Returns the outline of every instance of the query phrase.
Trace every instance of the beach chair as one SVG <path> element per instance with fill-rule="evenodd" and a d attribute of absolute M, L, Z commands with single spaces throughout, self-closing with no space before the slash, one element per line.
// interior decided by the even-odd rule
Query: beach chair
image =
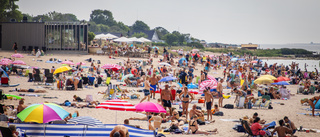
<path fill-rule="evenodd" d="M 1 77 L 1 86 L 9 86 L 9 78 L 7 77 Z"/>
<path fill-rule="evenodd" d="M 40 84 L 42 82 L 41 78 L 39 74 L 34 74 L 34 78 L 33 82 L 36 83 Z"/>
<path fill-rule="evenodd" d="M 45 69 L 44 71 L 45 75 L 46 78 L 47 76 L 50 72 L 50 70 L 49 69 Z"/>
<path fill-rule="evenodd" d="M 13 137 L 12 134 L 11 130 L 8 128 L 4 127 L 0 127 L 0 132 L 1 130 L 2 137 Z"/>
<path fill-rule="evenodd" d="M 33 80 L 33 74 L 32 73 L 28 73 L 29 77 L 28 82 L 32 82 Z"/>
<path fill-rule="evenodd" d="M 262 100 L 256 100 L 256 101 L 252 106 L 252 108 L 256 107 L 257 109 L 259 107 L 260 109 L 261 101 Z"/>
<path fill-rule="evenodd" d="M 89 81 L 88 77 L 82 77 L 83 83 L 85 85 L 86 85 L 90 82 Z"/>
<path fill-rule="evenodd" d="M 89 79 L 88 85 L 94 85 L 94 83 L 95 77 L 88 77 L 88 81 Z"/>
<path fill-rule="evenodd" d="M 261 103 L 261 106 L 259 107 L 263 108 L 268 109 L 269 105 L 271 104 L 271 100 L 266 100 L 266 102 L 265 103 Z"/>
<path fill-rule="evenodd" d="M 47 75 L 49 76 L 47 77 L 46 78 L 45 84 L 46 83 L 53 83 L 54 81 L 53 76 L 50 76 L 50 74 L 53 74 L 51 73 Z"/>
<path fill-rule="evenodd" d="M 78 90 L 79 88 L 83 89 L 83 84 L 82 80 L 79 80 L 78 86 Z"/>
<path fill-rule="evenodd" d="M 40 76 L 40 70 L 39 69 L 35 69 L 37 75 L 38 73 Z"/>
<path fill-rule="evenodd" d="M 253 134 L 250 127 L 248 123 L 249 122 L 245 120 L 241 120 L 241 124 L 245 130 L 245 134 L 248 134 L 248 137 L 259 137 L 261 136 L 257 136 L 253 135 Z"/>
<path fill-rule="evenodd" d="M 237 107 L 238 108 L 244 108 L 245 98 L 246 97 L 240 97 Z"/>
<path fill-rule="evenodd" d="M 102 84 L 102 79 L 103 78 L 99 77 L 97 79 L 97 84 L 100 84 L 98 85 Z"/>

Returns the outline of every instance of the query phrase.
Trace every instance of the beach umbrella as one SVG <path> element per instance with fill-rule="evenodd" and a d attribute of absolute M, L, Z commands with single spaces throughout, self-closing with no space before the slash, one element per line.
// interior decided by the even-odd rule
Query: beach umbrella
<path fill-rule="evenodd" d="M 284 81 L 279 81 L 281 82 L 272 83 L 272 85 L 290 85 L 288 82 Z"/>
<path fill-rule="evenodd" d="M 273 80 L 277 80 L 277 78 L 271 75 L 262 75 L 259 77 L 265 77 L 269 78 Z"/>
<path fill-rule="evenodd" d="M 133 42 L 131 40 L 125 37 L 123 37 L 119 38 L 112 41 L 119 42 Z"/>
<path fill-rule="evenodd" d="M 199 92 L 200 91 L 203 91 L 207 88 L 209 87 L 211 89 L 215 89 L 216 88 L 218 83 L 217 82 L 217 81 L 210 80 L 206 80 L 206 81 L 201 82 L 199 86 L 200 88 Z"/>
<path fill-rule="evenodd" d="M 187 64 L 188 62 L 185 58 L 181 58 L 178 62 L 180 63 L 178 64 L 183 64 L 183 62 L 184 60 Z"/>
<path fill-rule="evenodd" d="M 241 61 L 242 61 L 246 60 L 243 58 L 238 59 Z"/>
<path fill-rule="evenodd" d="M 157 48 L 158 49 L 160 48 L 156 46 L 153 46 L 153 49 Z"/>
<path fill-rule="evenodd" d="M 258 61 L 254 60 L 255 61 L 251 61 L 251 63 L 258 63 Z"/>
<path fill-rule="evenodd" d="M 76 65 L 80 65 L 80 64 L 81 63 L 81 65 L 85 65 L 87 64 L 83 62 L 78 62 L 77 64 L 76 62 Z"/>
<path fill-rule="evenodd" d="M 213 76 L 209 75 L 207 75 L 208 80 L 212 80 L 217 82 L 217 81 Z"/>
<path fill-rule="evenodd" d="M 54 71 L 53 75 L 54 74 L 60 73 L 71 70 L 72 68 L 68 66 L 63 66 L 58 68 Z"/>
<path fill-rule="evenodd" d="M 157 65 L 159 66 L 166 66 L 171 67 L 171 65 L 165 62 L 162 62 Z"/>
<path fill-rule="evenodd" d="M 274 81 L 276 82 L 287 81 L 290 81 L 290 78 L 285 77 L 281 76 L 277 78 L 278 79 Z"/>
<path fill-rule="evenodd" d="M 76 117 L 68 120 L 68 122 L 74 123 L 82 125 L 95 126 L 103 126 L 103 124 L 100 120 L 87 116 L 78 116 L 80 117 Z"/>
<path fill-rule="evenodd" d="M 190 55 L 195 56 L 196 54 L 194 53 Z M 200 57 L 200 54 L 197 54 L 197 56 L 198 57 Z"/>
<path fill-rule="evenodd" d="M 13 62 L 13 61 L 7 58 L 3 58 L 2 60 L 1 58 L 1 62 L 6 62 L 10 64 Z"/>
<path fill-rule="evenodd" d="M 190 83 L 190 84 L 187 85 L 187 88 L 190 89 L 197 89 L 199 87 L 195 84 Z M 176 83 L 181 87 L 182 87 L 184 86 L 180 83 Z"/>
<path fill-rule="evenodd" d="M 142 41 L 145 42 L 152 42 L 152 41 L 143 37 L 142 37 L 138 39 Z"/>
<path fill-rule="evenodd" d="M 22 54 L 16 53 L 17 54 L 12 54 L 11 57 L 19 58 L 23 58 L 24 56 Z"/>
<path fill-rule="evenodd" d="M 197 52 L 199 52 L 199 49 L 192 49 L 192 51 Z"/>
<path fill-rule="evenodd" d="M 63 64 L 74 65 L 74 63 L 70 61 L 64 61 L 60 63 Z"/>
<path fill-rule="evenodd" d="M 1 61 L 0 60 L 0 65 L 9 65 L 9 62 Z"/>
<path fill-rule="evenodd" d="M 114 66 L 111 64 L 106 64 L 101 67 L 103 69 L 112 69 Z"/>
<path fill-rule="evenodd" d="M 232 58 L 231 61 L 237 61 L 239 59 L 237 58 Z"/>
<path fill-rule="evenodd" d="M 128 102 L 129 101 L 114 99 L 116 100 L 109 100 L 101 103 L 95 108 L 102 108 L 112 110 L 116 110 L 116 121 L 115 121 L 117 124 L 117 111 L 136 111 L 136 109 L 134 105 Z"/>
<path fill-rule="evenodd" d="M 274 83 L 274 80 L 270 78 L 266 77 L 259 77 L 258 79 L 254 80 L 254 83 L 257 84 L 267 84 Z"/>
<path fill-rule="evenodd" d="M 12 64 L 25 65 L 26 65 L 26 63 L 20 60 L 15 60 L 17 61 L 12 62 Z"/>
<path fill-rule="evenodd" d="M 170 76 L 166 76 L 168 77 L 165 77 L 158 81 L 159 82 L 164 82 L 176 80 L 177 78 Z"/>
<path fill-rule="evenodd" d="M 170 50 L 173 52 L 177 52 L 177 50 Z"/>
<path fill-rule="evenodd" d="M 135 104 L 136 111 L 140 112 L 144 112 L 142 111 L 147 112 L 162 113 L 166 113 L 166 111 L 160 104 L 151 102 L 144 102 L 140 103 L 136 105 Z"/>
<path fill-rule="evenodd" d="M 102 36 L 101 38 L 104 39 L 113 39 L 120 38 L 112 34 L 108 33 L 108 34 Z"/>
<path fill-rule="evenodd" d="M 128 39 L 132 40 L 130 41 L 137 42 L 142 42 L 140 43 L 145 42 L 135 37 L 132 37 Z"/>
<path fill-rule="evenodd" d="M 29 106 L 19 113 L 17 116 L 19 119 L 25 122 L 46 123 L 57 120 L 62 120 L 68 116 L 69 114 L 68 112 L 64 110 L 61 106 L 51 103 L 43 103 L 41 104 L 33 104 Z"/>
<path fill-rule="evenodd" d="M 106 35 L 102 33 L 102 34 L 95 35 L 94 39 L 100 39 Z"/>

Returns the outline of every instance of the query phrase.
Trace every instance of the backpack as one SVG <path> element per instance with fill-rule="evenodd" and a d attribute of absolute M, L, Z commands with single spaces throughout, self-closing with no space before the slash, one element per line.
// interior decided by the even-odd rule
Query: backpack
<path fill-rule="evenodd" d="M 223 108 L 229 109 L 233 109 L 234 107 L 234 105 L 230 104 L 226 104 L 226 106 L 225 104 Z"/>

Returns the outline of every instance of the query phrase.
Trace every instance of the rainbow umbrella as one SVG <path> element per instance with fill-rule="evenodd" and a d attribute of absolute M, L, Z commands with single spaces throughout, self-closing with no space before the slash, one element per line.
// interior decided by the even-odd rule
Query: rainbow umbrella
<path fill-rule="evenodd" d="M 17 116 L 19 119 L 25 122 L 46 123 L 57 120 L 62 120 L 68 116 L 69 114 L 68 112 L 61 107 L 55 104 L 51 103 L 43 103 L 41 104 L 33 104 L 29 106 L 19 113 Z"/>

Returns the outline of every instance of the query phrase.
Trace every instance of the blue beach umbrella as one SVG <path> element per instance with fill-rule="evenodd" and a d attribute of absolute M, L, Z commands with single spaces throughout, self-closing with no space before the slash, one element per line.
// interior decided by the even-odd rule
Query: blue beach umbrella
<path fill-rule="evenodd" d="M 165 77 L 158 81 L 159 82 L 165 82 L 170 81 L 178 79 L 177 78 L 169 76 L 168 76 L 166 77 Z"/>
<path fill-rule="evenodd" d="M 290 85 L 288 82 L 284 81 L 279 81 L 281 82 L 272 83 L 272 85 Z"/>
<path fill-rule="evenodd" d="M 187 85 L 188 90 L 189 89 L 197 89 L 199 87 L 195 84 L 191 84 L 193 83 Z M 180 83 L 177 84 L 181 87 L 182 87 L 182 84 Z"/>
<path fill-rule="evenodd" d="M 237 61 L 239 59 L 237 58 L 232 58 L 231 61 Z"/>

